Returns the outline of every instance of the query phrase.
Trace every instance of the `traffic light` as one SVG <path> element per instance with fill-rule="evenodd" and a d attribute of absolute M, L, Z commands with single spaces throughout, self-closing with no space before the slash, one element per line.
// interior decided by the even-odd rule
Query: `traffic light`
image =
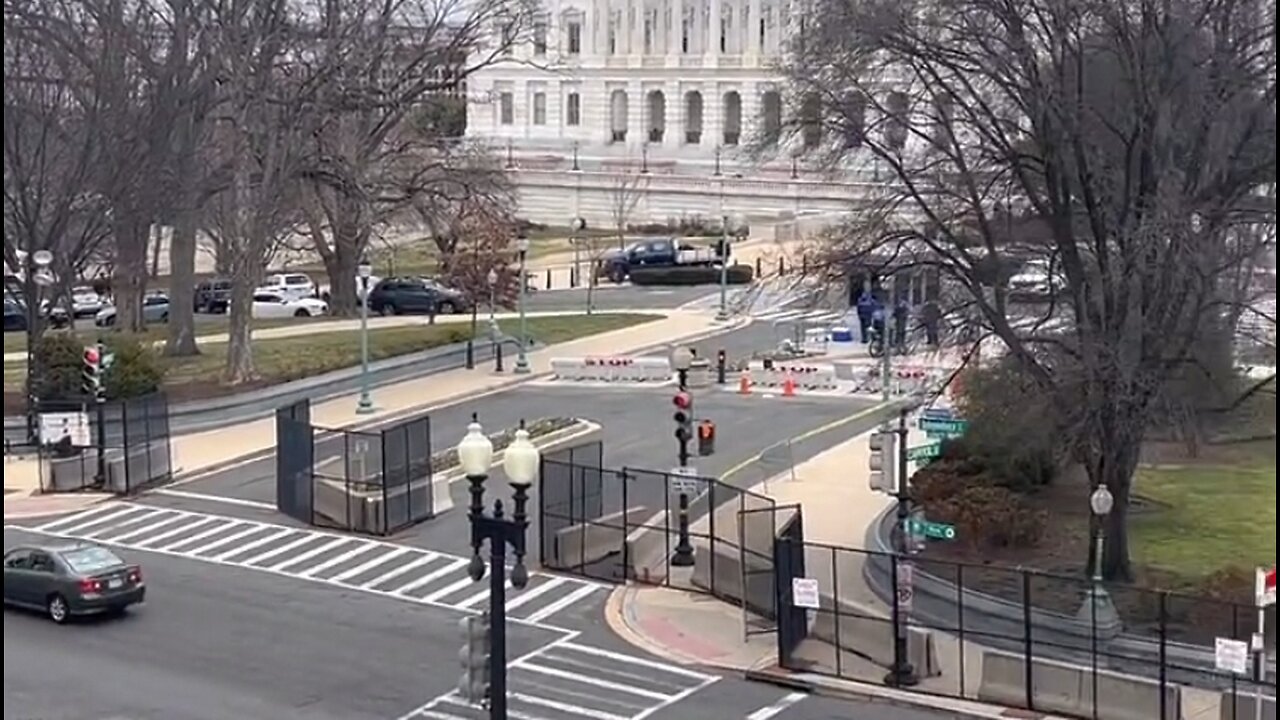
<path fill-rule="evenodd" d="M 82 362 L 83 384 L 83 390 L 85 394 L 96 398 L 100 396 L 103 390 L 102 376 L 103 364 L 103 356 L 100 346 L 86 346 L 83 351 Z"/>
<path fill-rule="evenodd" d="M 898 441 L 898 435 L 894 430 L 882 428 L 871 435 L 870 439 L 869 476 L 869 486 L 874 491 L 890 494 L 895 494 L 897 485 L 896 480 L 897 471 L 896 452 Z"/>
<path fill-rule="evenodd" d="M 489 671 L 491 650 L 491 625 L 488 613 L 466 617 L 461 622 L 465 643 L 459 655 L 463 673 L 459 680 L 458 691 L 459 696 L 469 703 L 477 706 L 489 701 L 490 687 Z"/>
<path fill-rule="evenodd" d="M 714 422 L 710 420 L 703 420 L 698 426 L 698 455 L 704 457 L 713 455 L 715 450 L 715 434 L 716 430 Z"/>
<path fill-rule="evenodd" d="M 675 436 L 679 443 L 679 458 L 681 467 L 686 465 L 689 457 L 688 444 L 694 437 L 693 420 L 692 397 L 688 391 L 680 390 L 673 398 L 673 403 L 676 408 L 673 418 L 676 424 Z"/>
<path fill-rule="evenodd" d="M 716 254 L 719 259 L 723 261 L 727 261 L 730 259 L 731 251 L 731 242 L 726 238 L 722 238 L 717 241 L 716 250 Z"/>

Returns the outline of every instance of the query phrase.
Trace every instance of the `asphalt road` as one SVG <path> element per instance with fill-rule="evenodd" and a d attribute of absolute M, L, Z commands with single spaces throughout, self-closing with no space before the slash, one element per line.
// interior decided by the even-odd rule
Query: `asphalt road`
<path fill-rule="evenodd" d="M 461 610 L 427 602 L 417 590 L 397 594 L 342 585 L 317 569 L 322 557 L 310 559 L 311 567 L 276 572 L 216 562 L 207 556 L 164 554 L 116 546 L 119 553 L 145 567 L 150 601 L 119 619 L 85 620 L 60 628 L 31 613 L 6 609 L 4 620 L 4 714 L 16 720 L 225 720 L 392 720 L 415 717 L 450 720 L 486 717 L 477 709 L 458 704 L 451 695 L 457 676 Z M 613 643 L 603 645 L 576 632 L 525 620 L 508 624 L 510 707 L 526 720 L 564 720 L 587 717 L 629 720 L 646 716 L 658 720 L 939 720 L 944 717 L 883 706 L 801 696 L 709 671 L 672 665 Z M 598 598 L 557 615 L 557 624 L 597 623 Z M 31 533 L 5 528 L 5 547 L 32 540 Z"/>

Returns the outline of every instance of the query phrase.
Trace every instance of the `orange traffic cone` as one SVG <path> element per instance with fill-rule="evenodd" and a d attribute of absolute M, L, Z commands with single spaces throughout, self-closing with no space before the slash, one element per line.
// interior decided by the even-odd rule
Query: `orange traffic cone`
<path fill-rule="evenodd" d="M 742 395 L 750 395 L 752 391 L 752 378 L 749 370 L 743 370 L 740 376 L 739 387 L 738 393 Z"/>
<path fill-rule="evenodd" d="M 796 383 L 792 374 L 788 372 L 784 380 L 782 388 L 782 397 L 794 397 L 796 394 Z"/>

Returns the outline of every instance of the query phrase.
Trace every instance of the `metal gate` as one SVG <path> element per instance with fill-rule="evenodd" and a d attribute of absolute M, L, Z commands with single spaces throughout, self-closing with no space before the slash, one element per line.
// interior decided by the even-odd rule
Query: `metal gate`
<path fill-rule="evenodd" d="M 310 525 L 314 522 L 314 451 L 313 432 L 310 422 L 310 403 L 305 399 L 276 410 L 276 462 L 277 490 L 276 507 L 281 513 Z"/>
<path fill-rule="evenodd" d="M 774 558 L 777 617 L 777 636 L 779 665 L 784 668 L 793 668 L 793 653 L 808 636 L 808 610 L 796 606 L 793 596 L 793 579 L 806 577 L 804 537 L 802 515 L 797 511 L 778 532 L 774 545 Z"/>

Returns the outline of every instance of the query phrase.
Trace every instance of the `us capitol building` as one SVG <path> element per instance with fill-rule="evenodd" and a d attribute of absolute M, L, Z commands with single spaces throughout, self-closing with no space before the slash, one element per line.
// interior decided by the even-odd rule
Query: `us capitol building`
<path fill-rule="evenodd" d="M 861 182 L 874 181 L 865 171 L 834 178 L 806 163 L 803 139 L 787 137 L 767 158 L 748 157 L 744 145 L 752 139 L 777 134 L 785 114 L 779 76 L 771 69 L 784 45 L 784 33 L 798 18 L 791 2 L 774 0 L 549 0 L 529 33 L 511 46 L 507 57 L 468 76 L 467 136 L 487 142 L 505 162 L 520 190 L 520 214 L 528 220 L 562 226 L 580 216 L 596 227 L 637 224 L 699 218 L 715 223 L 725 214 L 746 215 L 755 227 L 796 226 L 796 219 L 828 217 L 848 210 Z"/>

